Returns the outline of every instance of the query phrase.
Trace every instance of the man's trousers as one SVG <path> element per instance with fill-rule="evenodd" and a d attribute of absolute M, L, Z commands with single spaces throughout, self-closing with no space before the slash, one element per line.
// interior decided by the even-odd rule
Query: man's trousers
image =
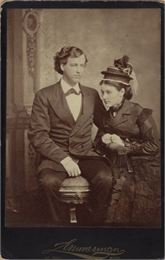
<path fill-rule="evenodd" d="M 85 178 L 89 181 L 91 189 L 90 198 L 90 204 L 92 208 L 93 214 L 93 223 L 97 224 L 103 223 L 108 205 L 110 203 L 112 188 L 112 175 L 110 170 L 108 166 L 100 159 L 96 160 L 86 159 L 81 159 L 78 164 L 81 171 L 81 176 Z M 64 179 L 68 177 L 66 170 L 58 172 L 52 169 L 42 169 L 38 176 L 39 185 L 40 191 L 42 195 L 42 201 L 41 201 L 49 220 L 48 224 L 49 222 L 52 226 L 53 222 L 55 226 L 59 224 L 59 207 L 60 203 L 59 198 L 59 190 Z"/>

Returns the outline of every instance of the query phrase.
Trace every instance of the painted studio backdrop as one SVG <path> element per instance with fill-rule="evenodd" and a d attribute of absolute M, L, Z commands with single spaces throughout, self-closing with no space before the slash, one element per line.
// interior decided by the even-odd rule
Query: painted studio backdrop
<path fill-rule="evenodd" d="M 145 108 L 149 108 L 153 109 L 153 115 L 160 133 L 160 33 L 160 9 L 47 9 L 10 9 L 7 14 L 7 105 L 6 154 L 6 225 L 12 225 L 13 214 L 19 213 L 25 193 L 29 199 L 37 187 L 37 183 L 35 175 L 35 170 L 30 160 L 28 149 L 28 143 L 27 132 L 31 109 L 35 93 L 40 89 L 55 83 L 60 79 L 60 75 L 54 71 L 54 64 L 53 57 L 63 46 L 67 45 L 79 47 L 86 53 L 88 60 L 87 66 L 81 82 L 83 84 L 99 90 L 99 83 L 102 78 L 101 71 L 113 64 L 114 59 L 119 59 L 125 54 L 130 57 L 130 62 L 133 66 L 138 82 L 139 87 L 138 94 L 131 100 L 138 103 Z M 93 137 L 97 130 L 94 126 L 93 133 Z"/>

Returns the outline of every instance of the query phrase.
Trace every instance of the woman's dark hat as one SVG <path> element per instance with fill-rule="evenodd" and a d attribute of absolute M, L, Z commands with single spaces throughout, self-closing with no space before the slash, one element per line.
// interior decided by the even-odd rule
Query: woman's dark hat
<path fill-rule="evenodd" d="M 104 76 L 103 80 L 109 80 L 123 83 L 124 84 L 129 84 L 130 80 L 134 79 L 129 75 L 131 74 L 133 69 L 131 64 L 127 61 L 129 61 L 129 57 L 125 55 L 120 59 L 116 60 L 114 60 L 114 66 L 109 66 L 106 71 L 103 71 L 101 72 Z"/>

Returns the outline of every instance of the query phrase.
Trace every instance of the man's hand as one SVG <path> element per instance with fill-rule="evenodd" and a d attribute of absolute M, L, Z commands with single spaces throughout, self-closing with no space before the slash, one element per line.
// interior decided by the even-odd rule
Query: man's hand
<path fill-rule="evenodd" d="M 79 166 L 72 160 L 69 161 L 64 165 L 63 166 L 67 172 L 70 178 L 71 177 L 76 177 L 80 175 L 81 173 Z"/>

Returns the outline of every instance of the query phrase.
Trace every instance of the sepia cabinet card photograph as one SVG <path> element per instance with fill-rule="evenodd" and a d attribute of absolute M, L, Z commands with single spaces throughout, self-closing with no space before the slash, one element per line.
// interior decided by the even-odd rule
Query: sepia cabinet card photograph
<path fill-rule="evenodd" d="M 2 125 L 2 258 L 14 259 L 163 259 L 164 253 L 164 157 L 164 3 L 156 1 L 127 1 L 88 1 L 13 1 L 3 3 L 1 8 L 2 26 L 1 50 L 2 59 L 1 68 L 2 82 L 1 87 Z"/>

